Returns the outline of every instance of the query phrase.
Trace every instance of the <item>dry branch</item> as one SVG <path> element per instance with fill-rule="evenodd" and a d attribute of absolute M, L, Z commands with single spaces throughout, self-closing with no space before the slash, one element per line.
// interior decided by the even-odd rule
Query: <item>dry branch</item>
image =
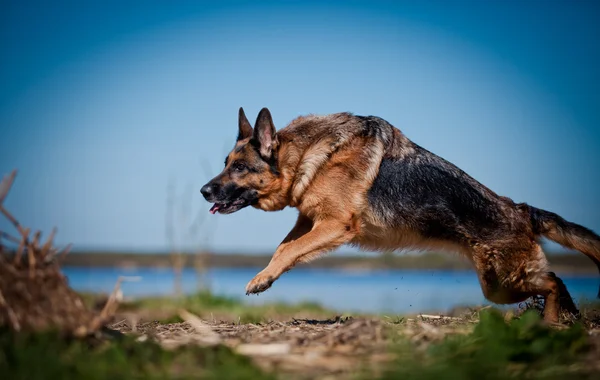
<path fill-rule="evenodd" d="M 124 281 L 138 281 L 142 278 L 138 276 L 119 276 L 113 289 L 105 305 L 99 315 L 94 318 L 91 325 L 90 330 L 94 331 L 106 324 L 115 313 L 118 306 L 118 302 L 122 300 L 121 283 Z"/>
<path fill-rule="evenodd" d="M 243 355 L 254 356 L 272 356 L 287 355 L 291 350 L 291 345 L 288 343 L 277 343 L 257 344 L 247 343 L 245 344 L 241 344 L 236 347 L 236 352 Z"/>
<path fill-rule="evenodd" d="M 30 228 L 26 228 L 23 235 L 19 246 L 16 252 L 14 260 L 14 264 L 19 266 L 21 262 L 23 249 L 27 246 L 28 242 L 28 237 L 30 232 Z"/>
<path fill-rule="evenodd" d="M 6 210 L 2 204 L 0 204 L 0 211 L 15 227 L 19 233 L 23 236 L 25 236 L 25 231 L 23 228 L 12 214 Z"/>
<path fill-rule="evenodd" d="M 57 231 L 56 227 L 54 228 L 53 228 L 48 238 L 44 244 L 41 249 L 41 259 L 45 259 L 47 255 L 50 251 L 52 246 L 54 237 Z"/>
<path fill-rule="evenodd" d="M 62 263 L 67 254 L 69 253 L 72 247 L 72 244 L 69 244 L 65 247 L 64 247 L 62 251 L 58 254 L 57 254 L 59 262 Z"/>
<path fill-rule="evenodd" d="M 3 231 L 0 231 L 0 237 L 2 237 L 2 238 L 12 242 L 18 244 L 21 242 L 21 239 L 15 237 Z"/>
<path fill-rule="evenodd" d="M 5 175 L 0 183 L 0 206 L 2 205 L 13 183 L 17 173 L 14 169 L 9 175 Z"/>

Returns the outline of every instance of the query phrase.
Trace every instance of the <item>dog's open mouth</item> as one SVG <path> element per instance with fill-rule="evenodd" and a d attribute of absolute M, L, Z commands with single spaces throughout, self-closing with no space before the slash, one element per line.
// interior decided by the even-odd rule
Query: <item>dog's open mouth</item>
<path fill-rule="evenodd" d="M 229 203 L 221 203 L 217 202 L 210 208 L 209 212 L 212 214 L 216 214 L 217 212 L 222 214 L 226 214 L 234 212 L 242 208 L 247 205 L 247 201 L 243 199 L 239 199 Z"/>

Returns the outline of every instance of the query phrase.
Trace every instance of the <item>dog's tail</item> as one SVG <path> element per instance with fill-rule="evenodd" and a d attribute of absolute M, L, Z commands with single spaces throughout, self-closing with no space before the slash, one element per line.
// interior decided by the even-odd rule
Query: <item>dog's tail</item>
<path fill-rule="evenodd" d="M 543 236 L 559 244 L 569 248 L 574 249 L 588 256 L 596 265 L 600 272 L 600 236 L 587 228 L 577 224 L 568 221 L 554 213 L 533 207 L 529 205 L 531 218 L 534 234 Z M 600 287 L 597 296 L 600 299 Z"/>

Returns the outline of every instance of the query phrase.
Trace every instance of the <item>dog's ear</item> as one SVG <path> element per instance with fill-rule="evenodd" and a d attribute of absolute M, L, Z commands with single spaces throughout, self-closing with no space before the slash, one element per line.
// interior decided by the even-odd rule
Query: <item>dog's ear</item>
<path fill-rule="evenodd" d="M 253 134 L 253 129 L 246 116 L 242 107 L 240 107 L 239 110 L 238 124 L 239 128 L 237 140 L 238 141 L 245 139 L 252 136 Z"/>
<path fill-rule="evenodd" d="M 258 143 L 261 156 L 265 159 L 270 159 L 277 144 L 276 137 L 276 132 L 270 112 L 267 108 L 263 108 L 259 113 L 256 121 L 253 135 L 253 139 Z"/>

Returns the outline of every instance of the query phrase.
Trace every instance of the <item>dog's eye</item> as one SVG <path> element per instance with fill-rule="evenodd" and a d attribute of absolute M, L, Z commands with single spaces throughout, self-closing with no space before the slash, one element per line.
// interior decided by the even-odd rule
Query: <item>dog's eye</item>
<path fill-rule="evenodd" d="M 234 171 L 239 172 L 243 171 L 247 168 L 246 167 L 243 163 L 237 162 L 233 164 L 232 167 Z"/>

